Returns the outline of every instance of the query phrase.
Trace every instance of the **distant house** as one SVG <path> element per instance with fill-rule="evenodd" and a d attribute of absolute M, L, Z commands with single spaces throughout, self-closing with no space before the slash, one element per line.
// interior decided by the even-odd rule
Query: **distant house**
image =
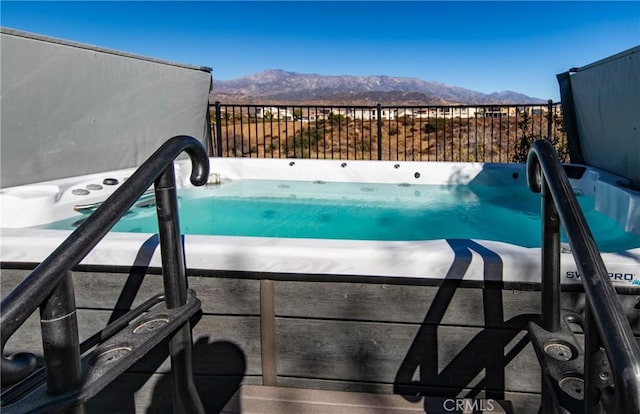
<path fill-rule="evenodd" d="M 397 113 L 396 118 L 409 117 L 417 119 L 451 118 L 467 118 L 476 116 L 478 109 L 474 107 L 462 107 L 464 106 L 456 107 L 445 106 L 443 107 L 424 107 L 403 109 Z"/>
<path fill-rule="evenodd" d="M 325 108 L 316 108 L 314 112 L 309 111 L 309 114 L 310 120 L 325 120 L 329 119 L 331 111 L 331 109 Z"/>
<path fill-rule="evenodd" d="M 376 110 L 369 108 L 350 108 L 347 116 L 354 119 L 363 120 L 376 120 Z"/>
<path fill-rule="evenodd" d="M 413 118 L 414 116 L 414 110 L 410 108 L 406 108 L 399 110 L 397 113 L 397 117 L 398 119 L 407 118 Z"/>
<path fill-rule="evenodd" d="M 291 107 L 269 106 L 263 107 L 249 107 L 249 116 L 261 119 L 266 119 L 307 122 L 315 122 L 319 120 L 327 120 L 334 115 L 354 120 L 374 121 L 381 120 L 396 120 L 406 118 L 418 119 L 455 118 L 467 118 L 476 116 L 487 117 L 514 116 L 516 111 L 527 112 L 531 115 L 540 113 L 540 109 L 533 110 L 527 107 L 504 107 L 496 106 L 482 107 L 460 106 L 406 107 L 382 107 L 379 112 L 377 107 L 355 107 L 299 108 L 294 112 Z"/>
<path fill-rule="evenodd" d="M 531 116 L 539 116 L 546 115 L 548 112 L 546 107 L 540 106 L 542 107 L 536 107 L 527 106 L 523 107 L 518 107 L 517 110 L 523 113 L 526 113 Z"/>
<path fill-rule="evenodd" d="M 477 108 L 473 107 L 460 107 L 459 110 L 459 116 L 462 118 L 466 118 L 475 117 L 477 112 Z"/>
<path fill-rule="evenodd" d="M 477 114 L 478 108 L 474 107 L 466 107 L 460 106 L 458 107 L 445 107 L 441 108 L 441 115 L 446 118 L 466 118 L 475 117 Z"/>
<path fill-rule="evenodd" d="M 415 118 L 420 119 L 424 119 L 436 116 L 435 108 L 419 108 L 417 109 L 412 110 L 412 116 Z"/>
<path fill-rule="evenodd" d="M 350 108 L 347 112 L 347 116 L 353 119 L 366 120 L 375 120 L 379 119 L 390 120 L 396 119 L 398 111 L 397 109 L 385 108 L 382 109 L 379 114 L 377 108 Z"/>
<path fill-rule="evenodd" d="M 288 108 L 270 106 L 272 107 L 260 107 L 256 108 L 256 117 L 264 119 L 272 119 L 279 120 L 292 121 L 294 120 L 294 116 Z"/>
<path fill-rule="evenodd" d="M 397 109 L 393 110 L 386 108 L 382 108 L 380 116 L 381 119 L 390 120 L 394 120 L 397 113 Z"/>
<path fill-rule="evenodd" d="M 490 118 L 507 117 L 509 114 L 509 108 L 505 107 L 495 106 L 487 106 L 485 107 L 479 108 L 478 112 L 480 116 L 486 118 Z"/>

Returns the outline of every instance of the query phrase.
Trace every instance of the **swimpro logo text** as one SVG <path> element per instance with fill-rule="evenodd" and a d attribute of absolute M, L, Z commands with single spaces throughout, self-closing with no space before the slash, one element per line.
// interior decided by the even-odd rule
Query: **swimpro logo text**
<path fill-rule="evenodd" d="M 617 281 L 626 282 L 630 283 L 634 285 L 640 285 L 640 280 L 637 279 L 635 273 L 619 273 L 609 272 L 609 276 L 612 281 Z M 568 279 L 579 279 L 582 277 L 578 271 L 567 271 L 565 277 Z"/>

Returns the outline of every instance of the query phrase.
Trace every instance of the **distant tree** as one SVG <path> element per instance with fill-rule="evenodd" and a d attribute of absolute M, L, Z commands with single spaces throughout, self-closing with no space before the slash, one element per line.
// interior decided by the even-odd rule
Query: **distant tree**
<path fill-rule="evenodd" d="M 325 137 L 322 129 L 311 126 L 295 132 L 291 141 L 287 140 L 285 144 L 285 151 L 291 156 L 295 158 L 309 158 L 310 154 L 310 149 L 317 146 L 318 142 L 325 139 Z"/>
<path fill-rule="evenodd" d="M 299 108 L 295 109 L 294 110 L 294 120 L 298 120 L 302 119 L 302 110 Z"/>
<path fill-rule="evenodd" d="M 569 162 L 570 155 L 567 140 L 566 131 L 564 127 L 564 120 L 562 114 L 553 114 L 553 127 L 555 131 L 554 137 L 552 140 L 552 142 L 561 162 Z"/>
<path fill-rule="evenodd" d="M 526 162 L 529 150 L 533 141 L 538 137 L 534 137 L 529 131 L 531 119 L 527 111 L 522 111 L 521 113 L 522 117 L 517 124 L 517 128 L 519 137 L 520 137 L 516 144 L 514 156 L 513 162 L 522 163 Z"/>
<path fill-rule="evenodd" d="M 227 112 L 221 112 L 220 117 L 222 126 L 223 125 L 227 125 L 231 119 L 231 114 Z M 210 112 L 210 119 L 212 124 L 216 122 L 216 117 L 217 115 L 215 111 Z"/>
<path fill-rule="evenodd" d="M 544 137 L 539 134 L 534 134 L 531 128 L 531 118 L 526 110 L 521 112 L 522 117 L 517 126 L 519 138 L 515 146 L 513 162 L 524 163 L 527 161 L 528 154 L 532 144 L 536 139 L 546 138 L 552 143 L 561 162 L 567 162 L 569 158 L 568 149 L 566 142 L 562 116 L 555 115 L 546 122 L 552 122 L 553 129 L 550 137 Z M 556 132 L 554 135 L 553 130 Z"/>

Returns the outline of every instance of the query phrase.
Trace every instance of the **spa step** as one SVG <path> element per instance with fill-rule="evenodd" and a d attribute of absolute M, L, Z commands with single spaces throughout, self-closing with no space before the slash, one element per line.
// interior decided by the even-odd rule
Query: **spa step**
<path fill-rule="evenodd" d="M 225 414 L 268 414 L 272 413 L 285 414 L 291 413 L 300 414 L 396 414 L 425 413 L 424 398 L 412 403 L 400 395 L 348 392 L 252 385 L 242 385 L 220 413 Z M 505 401 L 474 399 L 449 399 L 437 397 L 437 401 L 433 406 L 442 408 L 429 409 L 428 413 L 469 413 L 474 412 L 513 413 L 511 402 Z M 458 408 L 465 407 L 460 410 L 455 408 L 457 403 Z"/>

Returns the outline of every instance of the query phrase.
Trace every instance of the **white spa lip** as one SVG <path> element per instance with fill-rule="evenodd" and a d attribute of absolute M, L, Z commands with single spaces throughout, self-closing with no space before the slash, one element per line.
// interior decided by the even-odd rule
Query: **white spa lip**
<path fill-rule="evenodd" d="M 419 241 L 375 241 L 298 239 L 251 237 L 184 235 L 184 247 L 187 267 L 191 270 L 204 270 L 294 274 L 358 276 L 415 279 L 442 279 L 448 277 L 473 281 L 496 281 L 520 283 L 540 283 L 540 249 L 523 247 L 495 241 L 458 239 Z M 85 265 L 130 267 L 136 265 L 162 267 L 156 236 L 149 234 L 135 233 L 109 233 L 81 263 Z M 13 263 L 38 263 L 48 256 L 72 232 L 67 230 L 3 229 L 1 250 L 3 262 Z M 620 253 L 603 253 L 602 256 L 614 284 L 640 287 L 640 248 Z M 580 283 L 574 259 L 570 253 L 565 252 L 560 255 L 562 283 Z M 472 259 L 462 274 L 450 274 L 455 260 L 463 260 L 470 255 Z M 486 264 L 502 271 L 488 279 L 484 276 Z"/>
<path fill-rule="evenodd" d="M 210 178 L 213 182 L 246 179 L 262 179 L 409 184 L 433 184 L 438 185 L 477 184 L 503 186 L 525 185 L 526 173 L 524 164 L 496 164 L 404 161 L 361 161 L 277 159 L 210 158 L 211 170 Z M 120 185 L 103 185 L 104 179 L 116 179 L 121 185 L 136 169 L 126 169 L 56 180 L 0 190 L 0 228 L 21 228 L 41 225 L 68 218 L 75 214 L 80 217 L 82 213 L 72 212 L 74 206 L 91 204 L 103 201 Z M 589 167 L 579 180 L 571 179 L 575 192 L 594 198 L 595 209 L 617 221 L 625 231 L 640 234 L 640 193 L 626 188 L 629 180 Z M 176 177 L 178 187 L 190 187 L 189 177 L 192 167 L 188 159 L 175 162 Z"/>
<path fill-rule="evenodd" d="M 452 276 L 472 281 L 484 281 L 486 263 L 502 266 L 502 282 L 538 283 L 540 276 L 540 249 L 522 247 L 501 242 L 480 240 L 380 241 L 335 240 L 185 235 L 184 241 L 188 269 L 356 276 L 441 279 L 449 275 L 456 260 L 471 255 L 471 260 L 463 274 Z M 525 178 L 524 164 L 440 163 L 379 161 L 361 161 L 211 158 L 212 180 L 231 180 L 255 178 L 424 184 L 467 184 L 472 182 L 493 185 L 523 185 Z M 74 189 L 98 188 L 90 184 L 101 184 L 105 178 L 116 178 L 121 184 L 134 170 L 130 169 L 59 180 L 1 190 L 0 197 L 2 204 L 2 223 L 1 250 L 3 262 L 38 263 L 48 256 L 72 231 L 24 228 L 35 220 L 47 222 L 69 217 L 75 205 L 103 201 L 118 185 L 105 185 L 84 195 L 73 194 Z M 596 196 L 596 206 L 631 227 L 640 225 L 640 195 L 619 185 L 621 178 L 593 169 L 587 169 L 581 180 L 571 180 L 575 190 L 583 194 Z M 152 234 L 109 233 L 81 264 L 100 266 L 133 266 L 144 256 L 146 265 L 160 268 L 160 258 Z M 640 286 L 640 248 L 616 253 L 603 253 L 603 259 L 614 283 L 626 286 Z M 561 274 L 563 283 L 579 283 L 578 272 L 572 255 L 567 252 L 561 254 Z M 189 187 L 190 162 L 185 160 L 176 162 L 177 186 Z M 55 208 L 39 208 L 41 214 L 25 214 L 25 201 L 33 209 L 49 205 Z M 604 201 L 597 201 L 600 194 L 606 196 Z"/>

